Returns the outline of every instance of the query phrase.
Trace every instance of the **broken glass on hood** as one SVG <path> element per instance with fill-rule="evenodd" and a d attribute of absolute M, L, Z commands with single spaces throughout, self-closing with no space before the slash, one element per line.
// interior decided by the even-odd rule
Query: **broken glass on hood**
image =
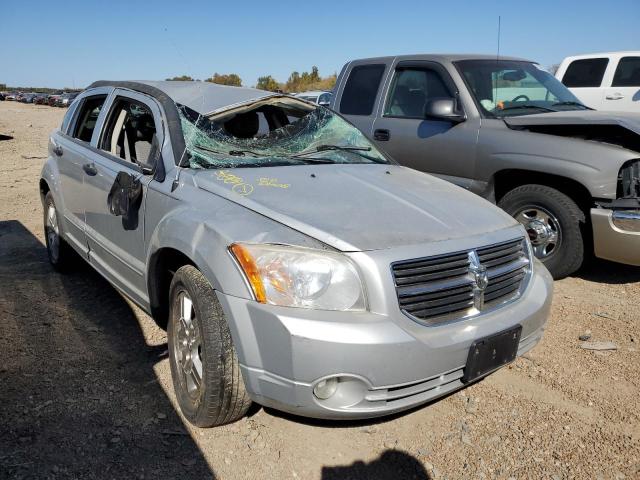
<path fill-rule="evenodd" d="M 226 168 L 308 164 L 313 163 L 389 163 L 382 153 L 355 127 L 329 109 L 285 96 L 272 96 L 220 112 L 204 115 L 184 105 L 177 105 L 191 168 Z"/>

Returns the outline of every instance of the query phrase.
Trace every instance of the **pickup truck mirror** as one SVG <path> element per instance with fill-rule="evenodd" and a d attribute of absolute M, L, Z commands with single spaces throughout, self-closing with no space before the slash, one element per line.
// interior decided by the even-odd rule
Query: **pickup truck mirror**
<path fill-rule="evenodd" d="M 466 119 L 465 116 L 457 112 L 456 105 L 456 100 L 453 98 L 435 98 L 427 101 L 425 105 L 424 114 L 425 118 L 430 118 L 448 121 L 456 123 L 462 122 Z"/>

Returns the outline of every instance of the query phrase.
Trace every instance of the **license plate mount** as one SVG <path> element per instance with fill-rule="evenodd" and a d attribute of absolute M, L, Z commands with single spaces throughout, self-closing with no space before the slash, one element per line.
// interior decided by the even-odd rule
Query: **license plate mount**
<path fill-rule="evenodd" d="M 515 360 L 522 330 L 522 325 L 517 326 L 490 336 L 474 341 L 469 350 L 465 371 L 462 381 L 468 383 L 480 378 Z"/>

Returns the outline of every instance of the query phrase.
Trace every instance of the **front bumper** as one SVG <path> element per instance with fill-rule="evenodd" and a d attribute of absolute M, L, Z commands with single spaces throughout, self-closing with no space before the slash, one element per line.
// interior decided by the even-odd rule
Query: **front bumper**
<path fill-rule="evenodd" d="M 640 266 L 640 211 L 634 210 L 613 210 L 602 208 L 595 208 L 590 210 L 593 229 L 594 251 L 596 256 L 600 258 L 626 264 Z"/>
<path fill-rule="evenodd" d="M 392 316 L 370 313 L 334 312 L 277 307 L 218 293 L 218 297 L 228 318 L 247 390 L 255 402 L 299 415 L 320 418 L 353 419 L 381 416 L 415 407 L 463 387 L 462 378 L 469 348 L 473 341 L 520 324 L 522 332 L 518 355 L 524 354 L 540 340 L 549 314 L 553 285 L 551 277 L 543 266 L 538 263 L 528 286 L 520 299 L 503 308 L 461 321 L 429 327 L 416 325 L 399 311 Z M 317 382 L 331 375 L 340 375 L 342 379 L 335 394 L 327 400 L 320 400 L 313 395 L 313 388 Z"/>

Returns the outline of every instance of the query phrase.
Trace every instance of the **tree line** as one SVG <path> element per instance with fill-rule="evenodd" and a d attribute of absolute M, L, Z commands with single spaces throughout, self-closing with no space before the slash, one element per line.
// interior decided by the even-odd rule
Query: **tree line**
<path fill-rule="evenodd" d="M 320 76 L 318 68 L 314 65 L 310 72 L 305 71 L 301 73 L 297 71 L 292 72 L 289 76 L 286 82 L 280 82 L 270 75 L 261 76 L 254 87 L 263 90 L 290 93 L 294 93 L 315 90 L 332 90 L 336 81 L 337 75 L 335 74 L 324 77 Z M 223 85 L 238 86 L 242 86 L 242 80 L 240 76 L 234 73 L 224 74 L 214 73 L 211 77 L 204 79 L 204 81 Z M 186 75 L 183 75 L 165 79 L 171 81 L 201 81 Z"/>

